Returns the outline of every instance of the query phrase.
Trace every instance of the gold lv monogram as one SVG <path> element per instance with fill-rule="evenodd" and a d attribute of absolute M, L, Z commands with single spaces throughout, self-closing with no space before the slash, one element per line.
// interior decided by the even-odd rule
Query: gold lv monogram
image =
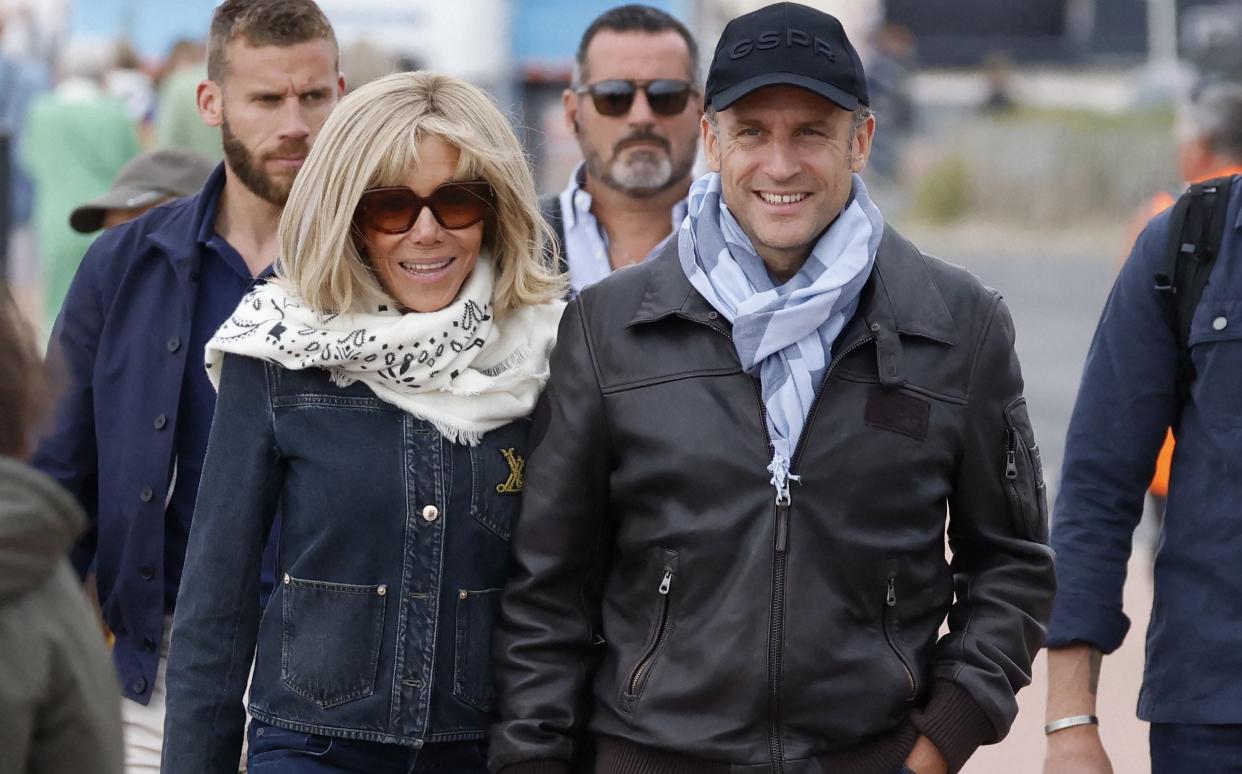
<path fill-rule="evenodd" d="M 514 447 L 500 450 L 510 469 L 509 479 L 495 487 L 497 494 L 519 494 L 523 489 L 525 460 L 520 456 L 516 454 Z"/>

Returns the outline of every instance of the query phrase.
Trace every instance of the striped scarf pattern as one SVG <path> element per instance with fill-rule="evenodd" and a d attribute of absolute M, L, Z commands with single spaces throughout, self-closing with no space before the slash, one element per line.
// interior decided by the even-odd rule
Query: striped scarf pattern
<path fill-rule="evenodd" d="M 732 323 L 732 334 L 739 360 L 748 374 L 759 378 L 774 455 L 769 467 L 778 502 L 788 502 L 792 457 L 813 402 L 827 370 L 834 342 L 857 308 L 859 296 L 869 276 L 883 232 L 884 221 L 860 177 L 854 174 L 851 201 L 821 236 L 795 277 L 778 286 L 722 197 L 721 177 L 713 172 L 697 180 L 690 189 L 687 215 L 678 232 L 678 250 L 681 267 L 691 284 L 713 308 Z"/>

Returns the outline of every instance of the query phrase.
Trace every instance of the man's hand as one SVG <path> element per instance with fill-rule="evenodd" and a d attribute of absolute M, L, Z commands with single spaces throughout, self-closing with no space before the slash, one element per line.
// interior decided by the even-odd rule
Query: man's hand
<path fill-rule="evenodd" d="M 1113 774 L 1113 770 L 1098 733 L 1098 726 L 1091 725 L 1070 728 L 1055 732 L 1048 737 L 1044 770 L 1044 774 Z"/>
<path fill-rule="evenodd" d="M 905 762 L 906 767 L 917 774 L 947 774 L 948 768 L 947 762 L 937 748 L 927 737 L 920 735 Z"/>
<path fill-rule="evenodd" d="M 1049 692 L 1045 720 L 1050 722 L 1067 717 L 1096 714 L 1096 699 L 1102 662 L 1102 652 L 1088 644 L 1078 643 L 1068 647 L 1048 649 Z M 1097 725 L 1081 725 L 1056 731 L 1047 736 L 1044 774 L 1112 774 L 1113 770 L 1099 736 Z"/>

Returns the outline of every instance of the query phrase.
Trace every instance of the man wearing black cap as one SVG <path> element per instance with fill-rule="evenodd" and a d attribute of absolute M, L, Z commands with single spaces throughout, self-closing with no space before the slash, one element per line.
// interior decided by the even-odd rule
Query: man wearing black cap
<path fill-rule="evenodd" d="M 691 186 L 687 219 L 659 257 L 587 288 L 565 311 L 548 387 L 537 411 L 522 512 L 514 533 L 515 573 L 504 595 L 494 641 L 499 720 L 491 736 L 490 766 L 503 774 L 578 771 L 590 740 L 598 773 L 933 774 L 959 770 L 978 745 L 997 741 L 1009 730 L 1043 635 L 1055 586 L 1038 452 L 1025 405 L 1011 319 L 1001 299 L 965 271 L 925 256 L 885 224 L 861 180 L 875 126 L 858 57 L 836 18 L 784 2 L 735 19 L 725 28 L 708 75 L 702 132 L 712 172 Z"/>

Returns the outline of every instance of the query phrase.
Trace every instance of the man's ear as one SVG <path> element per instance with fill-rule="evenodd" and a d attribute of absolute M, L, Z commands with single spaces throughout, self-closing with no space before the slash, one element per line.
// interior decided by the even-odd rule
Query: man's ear
<path fill-rule="evenodd" d="M 860 173 L 865 169 L 871 150 L 876 125 L 874 116 L 869 116 L 854 132 L 853 140 L 854 154 L 850 160 L 850 166 L 853 173 Z"/>
<path fill-rule="evenodd" d="M 718 134 L 717 130 L 710 123 L 706 115 L 701 118 L 701 133 L 703 141 L 704 152 L 710 171 L 720 173 L 720 152 Z"/>
<path fill-rule="evenodd" d="M 214 127 L 221 126 L 223 122 L 222 91 L 219 84 L 211 80 L 203 80 L 198 85 L 196 93 L 196 105 L 201 119 L 206 125 Z"/>
<path fill-rule="evenodd" d="M 572 89 L 566 88 L 562 93 L 562 102 L 565 121 L 572 134 L 577 137 L 580 131 L 578 118 L 579 108 L 579 97 Z"/>

